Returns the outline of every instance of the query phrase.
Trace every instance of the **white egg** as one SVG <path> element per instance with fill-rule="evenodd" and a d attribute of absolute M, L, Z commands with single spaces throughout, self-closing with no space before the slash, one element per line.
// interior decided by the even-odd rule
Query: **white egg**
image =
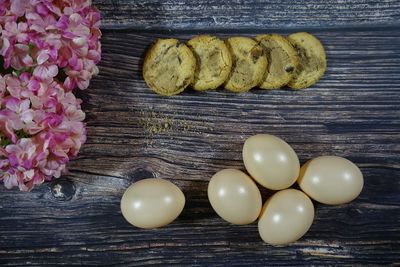
<path fill-rule="evenodd" d="M 302 237 L 308 230 L 312 224 L 314 217 L 314 207 L 311 200 L 301 191 L 293 189 L 287 189 L 278 192 L 268 199 L 264 205 L 259 219 L 258 226 L 259 233 L 264 242 L 274 245 L 284 245 L 295 241 Z"/>
<path fill-rule="evenodd" d="M 240 170 L 232 169 L 225 169 L 216 173 L 211 179 L 208 186 L 208 198 L 213 208 L 220 217 L 233 224 L 243 225 L 251 223 L 256 220 L 260 213 L 262 204 L 262 200 L 260 192 L 254 181 L 247 175 Z"/>
<path fill-rule="evenodd" d="M 182 191 L 174 184 L 164 179 L 151 178 L 138 181 L 130 186 L 125 192 L 121 200 L 121 210 L 124 217 L 129 223 L 137 227 L 148 229 L 160 227 L 168 224 L 177 218 L 184 208 L 185 202 L 185 197 Z"/>
<path fill-rule="evenodd" d="M 277 190 L 285 189 L 291 186 L 296 180 L 298 176 L 300 168 L 299 160 L 297 155 L 290 145 L 283 140 L 275 136 L 266 134 L 259 134 L 251 137 L 246 140 L 243 147 L 243 160 L 247 171 L 257 182 L 268 189 Z"/>
<path fill-rule="evenodd" d="M 334 156 L 320 156 L 309 161 L 302 166 L 298 180 L 298 183 L 303 191 L 316 201 L 326 204 L 334 205 L 347 203 L 353 200 L 361 193 L 364 182 L 363 176 L 359 168 L 353 163 L 345 158 Z"/>

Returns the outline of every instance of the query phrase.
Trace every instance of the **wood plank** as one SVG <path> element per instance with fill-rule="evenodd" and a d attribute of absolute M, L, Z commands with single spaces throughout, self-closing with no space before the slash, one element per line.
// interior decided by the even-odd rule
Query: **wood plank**
<path fill-rule="evenodd" d="M 93 80 L 89 89 L 79 93 L 87 113 L 88 139 L 79 156 L 70 166 L 70 173 L 61 179 L 34 189 L 30 194 L 0 189 L 0 264 L 7 266 L 52 266 L 56 265 L 129 266 L 165 264 L 200 266 L 227 266 L 304 265 L 399 264 L 400 172 L 400 31 L 396 28 L 380 29 L 312 30 L 324 43 L 327 51 L 328 71 L 317 85 L 304 91 L 280 90 L 267 91 L 256 90 L 243 94 L 236 94 L 221 90 L 200 93 L 189 90 L 178 96 L 167 98 L 152 93 L 145 85 L 140 72 L 141 61 L 148 46 L 158 37 L 172 36 L 185 40 L 194 35 L 185 31 L 165 32 L 130 30 L 103 30 L 103 59 L 100 65 L 100 75 Z M 319 155 L 332 154 L 347 157 L 359 165 L 365 176 L 365 187 L 359 198 L 351 204 L 333 207 L 316 204 L 316 220 L 309 232 L 299 241 L 285 247 L 272 247 L 263 243 L 258 236 L 256 224 L 244 226 L 232 226 L 217 217 L 207 200 L 206 189 L 209 178 L 220 169 L 230 167 L 243 169 L 241 150 L 244 140 L 255 133 L 271 133 L 282 137 L 294 147 L 302 162 Z M 160 177 L 169 179 L 181 187 L 186 195 L 187 203 L 183 214 L 173 224 L 158 230 L 141 230 L 130 226 L 119 213 L 119 201 L 123 192 L 132 182 L 149 177 Z M 149 125 L 161 127 L 167 122 L 165 130 L 154 134 L 149 131 Z M 237 32 L 212 32 L 223 38 Z M 272 193 L 263 189 L 264 200 Z M 129 1 L 128 7 L 134 8 L 139 5 Z M 252 37 L 260 30 L 245 34 Z M 293 30 L 279 31 L 285 35 Z"/>
<path fill-rule="evenodd" d="M 362 26 L 369 27 L 373 24 L 378 25 L 397 24 L 400 20 L 400 2 L 396 0 L 383 0 L 379 1 L 363 0 L 342 1 L 338 0 L 329 1 L 303 0 L 298 1 L 284 0 L 270 0 L 266 1 L 250 0 L 245 1 L 241 0 L 230 1 L 226 0 L 200 0 L 196 1 L 174 0 L 144 0 L 140 1 L 130 0 L 94 0 L 93 2 L 101 11 L 103 28 L 134 28 L 139 29 L 148 28 L 179 29 L 211 29 L 270 28 L 325 27 L 341 27 Z"/>

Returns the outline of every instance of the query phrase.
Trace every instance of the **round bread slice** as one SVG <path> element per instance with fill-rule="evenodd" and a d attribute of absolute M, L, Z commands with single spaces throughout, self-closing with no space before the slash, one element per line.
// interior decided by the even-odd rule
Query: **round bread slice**
<path fill-rule="evenodd" d="M 293 79 L 288 83 L 288 86 L 294 89 L 301 89 L 306 88 L 314 84 L 322 77 L 326 70 L 327 64 L 325 51 L 323 46 L 319 40 L 311 34 L 304 32 L 298 32 L 288 36 L 288 39 L 294 47 L 299 57 L 299 62 L 300 64 L 298 68 L 295 72 Z"/>
<path fill-rule="evenodd" d="M 179 43 L 179 41 L 175 39 L 158 39 L 152 47 L 148 51 L 145 57 L 143 67 L 143 77 L 150 89 L 159 94 L 165 96 L 170 96 L 178 94 L 182 91 L 193 82 L 196 64 L 196 60 L 192 52 L 185 44 Z"/>
<path fill-rule="evenodd" d="M 232 37 L 225 41 L 232 55 L 233 63 L 232 70 L 227 80 L 224 85 L 225 89 L 235 92 L 245 92 L 258 85 L 262 82 L 268 64 L 266 54 L 265 56 L 264 50 L 255 40 L 245 37 Z"/>
<path fill-rule="evenodd" d="M 265 50 L 266 55 L 268 60 L 268 66 L 263 80 L 259 87 L 263 89 L 277 89 L 282 87 L 288 84 L 292 79 L 297 68 L 299 64 L 299 60 L 296 51 L 290 43 L 286 38 L 280 35 L 276 34 L 266 34 L 262 35 L 259 35 L 255 38 Z"/>
<path fill-rule="evenodd" d="M 216 37 L 208 35 L 200 35 L 189 40 L 187 44 L 192 51 L 196 58 L 197 63 L 196 67 L 194 80 L 191 85 L 196 90 L 200 91 L 212 89 L 216 89 L 225 82 L 229 75 L 232 67 L 232 58 L 230 53 L 224 42 Z"/>

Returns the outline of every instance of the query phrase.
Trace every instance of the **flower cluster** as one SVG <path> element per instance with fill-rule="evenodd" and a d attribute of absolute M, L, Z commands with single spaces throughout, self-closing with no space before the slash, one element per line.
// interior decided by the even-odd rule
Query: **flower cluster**
<path fill-rule="evenodd" d="M 75 88 L 86 89 L 92 76 L 98 73 L 97 64 L 100 60 L 101 53 L 99 24 L 100 20 L 99 12 L 90 5 L 90 0 L 0 0 L 0 143 L 0 178 L 8 189 L 17 186 L 24 191 L 29 191 L 34 185 L 61 175 L 66 169 L 66 165 L 71 158 L 75 156 L 86 139 L 86 130 L 83 122 L 85 115 L 80 107 L 81 101 L 72 94 Z"/>

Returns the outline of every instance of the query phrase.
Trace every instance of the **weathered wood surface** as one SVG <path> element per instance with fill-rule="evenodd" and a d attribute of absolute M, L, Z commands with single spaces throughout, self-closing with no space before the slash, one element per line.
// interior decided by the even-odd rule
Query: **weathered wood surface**
<path fill-rule="evenodd" d="M 324 1 L 314 0 L 295 1 L 291 0 L 271 0 L 267 1 L 253 0 L 234 0 L 230 1 L 206 0 L 189 1 L 185 0 L 147 0 L 143 1 L 131 0 L 96 0 L 103 13 L 103 26 L 109 28 L 134 28 L 141 29 L 146 28 L 185 29 L 224 28 L 275 28 L 312 27 L 338 27 L 365 26 L 369 27 L 373 24 L 380 24 L 391 25 L 400 20 L 400 0 L 382 0 L 378 1 L 366 0 L 353 0 L 349 1 L 337 0 Z"/>
<path fill-rule="evenodd" d="M 229 22 L 221 29 L 200 19 L 199 11 L 187 9 L 193 4 L 176 1 L 163 5 L 163 12 L 150 14 L 160 1 L 96 1 L 104 16 L 103 59 L 100 65 L 100 75 L 93 80 L 89 89 L 79 94 L 84 100 L 84 108 L 87 113 L 88 139 L 79 156 L 70 166 L 70 174 L 54 182 L 45 184 L 28 194 L 0 188 L 0 266 L 53 266 L 58 265 L 127 266 L 149 265 L 236 266 L 295 265 L 400 265 L 400 54 L 399 1 L 381 1 L 379 5 L 372 1 L 351 1 L 348 9 L 336 7 L 335 19 L 324 16 L 328 12 L 320 3 L 314 13 L 302 8 L 303 16 L 293 17 L 280 16 L 277 7 L 288 14 L 299 12 L 287 3 L 271 5 L 234 1 L 235 12 L 212 0 L 200 2 L 206 11 L 215 6 Z M 283 247 L 274 247 L 264 244 L 259 238 L 256 224 L 235 227 L 223 221 L 213 212 L 206 195 L 207 182 L 214 172 L 226 167 L 243 168 L 241 149 L 244 139 L 255 133 L 271 133 L 282 137 L 294 147 L 302 162 L 319 155 L 332 154 L 347 157 L 360 166 L 365 178 L 365 187 L 359 198 L 350 204 L 339 206 L 316 205 L 316 218 L 309 232 L 299 242 Z M 148 45 L 157 37 L 173 36 L 185 40 L 198 33 L 203 22 L 208 26 L 203 31 L 223 37 L 238 33 L 251 36 L 262 31 L 286 34 L 294 31 L 291 26 L 299 26 L 315 34 L 325 44 L 329 69 L 317 86 L 301 91 L 284 90 L 268 91 L 256 90 L 243 94 L 229 93 L 223 90 L 201 93 L 190 90 L 176 97 L 166 98 L 155 95 L 146 88 L 140 73 L 141 60 Z M 125 222 L 119 210 L 119 202 L 123 192 L 131 183 L 150 176 L 162 177 L 170 180 L 182 188 L 188 200 L 183 213 L 174 223 L 158 230 L 139 230 Z M 176 26 L 174 31 L 139 30 L 140 28 L 158 26 Z M 360 9 L 364 4 L 373 10 L 351 16 L 352 9 Z M 262 12 L 258 9 L 277 11 L 259 22 Z M 253 31 L 236 29 L 241 20 L 247 27 L 258 26 Z M 164 11 L 173 15 L 170 21 L 164 20 Z M 154 127 L 165 129 L 156 133 L 149 133 Z M 320 23 L 334 28 L 316 28 Z M 188 23 L 199 29 L 191 31 Z M 271 193 L 263 190 L 264 199 Z M 254 15 L 240 17 L 241 12 Z M 125 24 L 127 29 L 115 29 Z M 352 28 L 343 29 L 347 22 Z"/>

